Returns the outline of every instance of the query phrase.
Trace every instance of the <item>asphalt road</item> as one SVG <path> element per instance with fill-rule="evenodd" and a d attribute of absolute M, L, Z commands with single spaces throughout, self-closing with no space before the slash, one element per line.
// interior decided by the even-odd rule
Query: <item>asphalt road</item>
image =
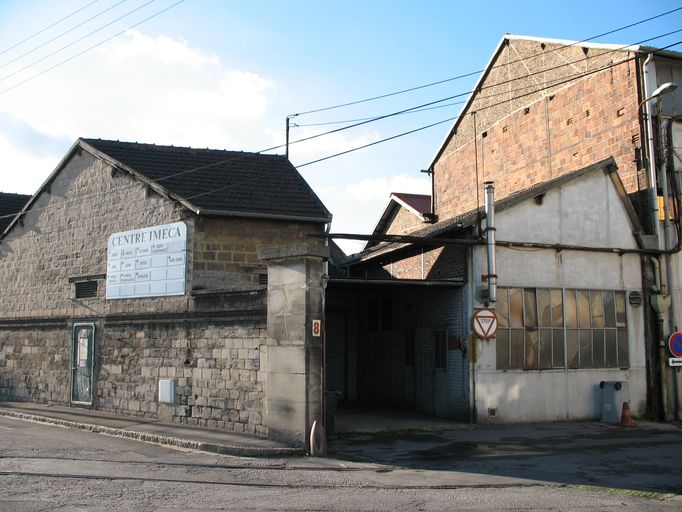
<path fill-rule="evenodd" d="M 481 457 L 461 453 L 453 460 L 446 452 L 416 454 L 425 446 L 437 447 L 441 441 L 452 444 L 451 433 L 430 442 L 402 438 L 397 447 L 396 441 L 357 439 L 336 443 L 336 458 L 318 459 L 309 458 L 263 459 L 230 457 L 171 448 L 81 431 L 0 417 L 0 511 L 100 511 L 273 510 L 426 510 L 633 510 L 662 511 L 682 509 L 682 501 L 669 493 L 643 491 L 633 494 L 628 491 L 561 481 L 558 468 L 545 479 L 532 472 L 499 470 L 500 457 L 490 452 Z M 489 472 L 485 471 L 486 458 L 498 466 Z M 418 449 L 412 454 L 400 444 L 406 442 Z M 361 459 L 376 456 L 385 462 L 365 462 Z M 478 465 L 466 469 L 466 462 Z M 575 461 L 566 466 L 572 472 Z"/>

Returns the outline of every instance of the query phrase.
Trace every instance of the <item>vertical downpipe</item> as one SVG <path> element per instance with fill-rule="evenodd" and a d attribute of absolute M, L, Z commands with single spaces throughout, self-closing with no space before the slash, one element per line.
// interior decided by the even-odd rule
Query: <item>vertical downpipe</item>
<path fill-rule="evenodd" d="M 495 250 L 495 229 L 494 210 L 494 182 L 490 181 L 485 182 L 485 203 L 486 225 L 487 252 L 488 278 L 488 302 L 492 303 L 496 303 L 497 285 L 496 263 Z"/>

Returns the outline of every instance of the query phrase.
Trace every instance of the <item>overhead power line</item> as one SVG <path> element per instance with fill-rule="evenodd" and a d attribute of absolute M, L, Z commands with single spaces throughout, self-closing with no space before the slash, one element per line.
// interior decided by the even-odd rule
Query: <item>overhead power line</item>
<path fill-rule="evenodd" d="M 68 44 L 52 52 L 6 76 L 0 78 L 0 82 L 4 81 L 22 72 L 47 59 L 57 54 L 83 40 L 87 38 L 109 26 L 110 26 L 124 18 L 129 16 L 142 9 L 156 0 L 148 0 L 147 2 L 104 25 L 75 40 Z M 127 0 L 122 0 L 118 5 Z"/>
<path fill-rule="evenodd" d="M 485 71 L 485 69 L 483 69 L 428 83 L 405 89 L 366 98 L 325 107 L 318 108 L 292 114 L 292 117 L 306 115 L 355 105 L 399 95 L 461 79 L 477 75 Z M 578 46 L 583 43 L 592 41 L 598 38 L 613 34 L 620 31 L 669 15 L 682 10 L 682 6 L 629 24 L 570 44 L 550 50 L 547 53 L 564 49 L 565 47 Z M 532 56 L 505 63 L 506 66 L 527 60 L 537 56 Z"/>
<path fill-rule="evenodd" d="M 88 7 L 98 2 L 100 0 L 95 0 L 91 2 L 67 15 L 46 27 L 22 40 L 9 47 L 2 51 L 0 51 L 0 55 L 2 55 L 26 42 L 55 26 L 69 18 L 84 10 Z"/>
<path fill-rule="evenodd" d="M 85 20 L 41 44 L 36 46 L 11 60 L 1 65 L 0 64 L 0 69 L 5 67 L 49 44 L 69 33 L 86 24 L 92 20 L 102 15 L 129 0 L 120 0 L 119 2 Z M 67 45 L 58 51 L 58 52 L 68 47 Z M 41 61 L 37 61 L 33 64 L 39 62 Z"/>
<path fill-rule="evenodd" d="M 363 121 L 367 121 L 381 117 L 384 115 L 376 115 L 373 116 L 362 118 L 347 120 L 333 121 L 316 123 L 300 124 L 297 123 L 290 126 L 300 127 L 298 128 L 309 127 L 326 126 L 330 125 L 352 123 Z M 467 101 L 459 101 L 457 102 L 447 103 L 447 104 L 428 107 L 412 110 L 408 112 L 404 112 L 401 114 L 406 114 L 417 113 L 437 109 L 445 108 L 451 106 L 464 104 Z"/>
<path fill-rule="evenodd" d="M 472 91 L 468 91 L 443 98 L 413 107 L 371 118 L 366 118 L 355 123 L 346 126 L 293 141 L 290 144 L 311 140 L 323 136 L 354 128 L 359 126 L 400 115 L 421 110 L 439 103 L 460 97 L 509 84 L 513 82 L 526 79 L 530 77 L 538 75 L 584 62 L 585 58 L 578 59 L 580 60 L 571 61 L 555 66 L 547 68 L 499 82 Z M 659 35 L 640 41 L 634 44 L 640 44 L 681 32 L 682 28 Z M 529 89 L 527 87 L 511 91 L 505 91 L 487 95 L 485 99 L 517 92 Z M 615 53 L 631 47 L 631 44 L 612 49 L 599 56 L 602 56 L 608 53 Z M 539 89 L 533 88 L 533 92 L 514 97 L 505 99 L 503 103 L 526 96 L 544 88 Z M 547 88 L 564 83 L 563 81 L 555 82 Z M 582 73 L 574 76 L 582 77 Z M 627 61 L 625 58 L 621 63 Z M 569 77 L 568 82 L 573 78 Z"/>
<path fill-rule="evenodd" d="M 304 163 L 296 167 L 302 167 L 311 165 L 369 147 L 386 142 L 454 120 L 457 116 L 420 127 L 392 136 L 325 157 Z M 517 99 L 576 80 L 601 72 L 634 59 L 634 56 L 616 63 L 612 63 L 594 70 L 573 75 L 562 80 L 517 96 L 511 99 Z M 68 200 L 44 207 L 31 209 L 34 212 L 51 208 L 59 208 L 72 203 L 77 203 L 88 197 L 107 194 L 136 186 L 136 183 L 104 192 L 97 192 L 72 200 Z M 210 164 L 186 170 L 155 180 L 159 182 L 175 177 L 195 172 L 238 160 L 244 156 L 239 156 Z M 183 199 L 188 200 L 203 196 L 212 194 L 264 178 L 260 176 L 252 179 L 242 181 L 228 186 L 210 190 Z M 293 141 L 291 143 L 298 143 L 327 134 L 341 131 L 337 129 L 310 137 Z M 38 236 L 42 234 L 48 234 L 43 232 L 6 238 L 1 241 L 8 241 L 30 236 Z M 284 144 L 260 150 L 254 153 L 263 153 L 283 148 Z M 681 44 L 681 40 L 652 52 L 657 53 Z M 504 101 L 486 106 L 478 110 L 484 110 L 508 102 L 510 99 L 505 99 Z M 16 214 L 6 215 L 0 218 L 6 218 L 15 217 L 20 211 Z M 139 211 L 146 211 L 157 207 L 147 207 Z"/>
<path fill-rule="evenodd" d="M 48 72 L 62 65 L 75 59 L 80 56 L 109 41 L 142 24 L 162 14 L 184 2 L 186 0 L 180 0 L 175 3 L 130 26 L 103 40 L 75 54 L 68 58 L 63 60 L 24 80 L 4 89 L 0 90 L 0 94 L 3 94 L 39 77 Z M 143 7 L 155 0 L 150 0 L 148 3 L 143 5 Z M 8 77 L 4 77 L 1 81 Z"/>

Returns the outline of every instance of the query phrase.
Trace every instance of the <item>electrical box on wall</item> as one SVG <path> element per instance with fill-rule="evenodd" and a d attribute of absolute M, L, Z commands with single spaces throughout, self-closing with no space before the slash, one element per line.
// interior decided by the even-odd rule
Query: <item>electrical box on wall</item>
<path fill-rule="evenodd" d="M 175 381 L 171 379 L 159 379 L 159 390 L 158 399 L 160 403 L 174 403 L 175 389 Z"/>

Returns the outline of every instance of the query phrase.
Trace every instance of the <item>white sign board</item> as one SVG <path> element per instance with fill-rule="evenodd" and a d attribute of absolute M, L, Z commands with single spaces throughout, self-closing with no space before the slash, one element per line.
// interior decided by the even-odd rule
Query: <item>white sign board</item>
<path fill-rule="evenodd" d="M 108 241 L 106 298 L 113 299 L 183 295 L 186 287 L 186 262 L 187 228 L 183 221 L 171 224 L 163 225 L 112 234 Z"/>
<path fill-rule="evenodd" d="M 669 358 L 669 366 L 672 367 L 678 367 L 682 366 L 682 358 L 680 357 L 671 357 L 673 358 Z"/>

